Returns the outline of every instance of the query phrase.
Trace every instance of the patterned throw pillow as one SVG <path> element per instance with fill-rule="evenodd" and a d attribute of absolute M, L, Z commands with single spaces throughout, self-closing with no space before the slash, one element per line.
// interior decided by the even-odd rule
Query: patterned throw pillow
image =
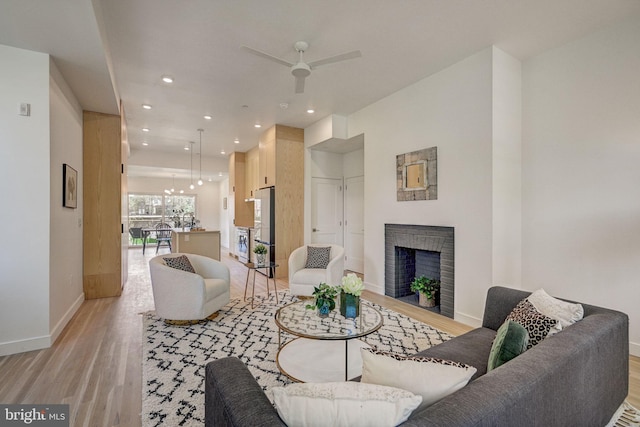
<path fill-rule="evenodd" d="M 518 304 L 507 317 L 506 320 L 512 320 L 523 326 L 527 331 L 529 335 L 529 342 L 526 349 L 529 349 L 546 338 L 552 328 L 556 325 L 557 321 L 539 312 L 528 300 L 524 299 L 518 303 Z"/>
<path fill-rule="evenodd" d="M 187 256 L 183 255 L 176 257 L 165 257 L 163 258 L 167 266 L 192 273 L 195 273 L 195 271 Z"/>
<path fill-rule="evenodd" d="M 305 268 L 309 268 L 326 269 L 330 261 L 330 257 L 331 247 L 321 247 L 307 246 L 307 258 Z"/>
<path fill-rule="evenodd" d="M 363 362 L 361 382 L 383 385 L 398 388 L 409 391 L 422 397 L 422 402 L 419 411 L 465 386 L 478 369 L 460 362 L 429 357 L 409 357 L 368 348 L 361 348 L 361 354 Z"/>

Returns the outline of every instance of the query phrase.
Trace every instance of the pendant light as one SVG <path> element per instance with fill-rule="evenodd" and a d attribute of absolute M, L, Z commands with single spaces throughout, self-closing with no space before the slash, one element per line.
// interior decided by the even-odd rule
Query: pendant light
<path fill-rule="evenodd" d="M 190 173 L 191 183 L 189 188 L 190 188 L 192 191 L 195 187 L 193 183 L 193 146 L 194 142 L 192 141 L 190 141 L 191 146 L 190 153 L 190 160 L 191 164 Z"/>
<path fill-rule="evenodd" d="M 203 185 L 202 174 L 202 135 L 203 129 L 197 129 L 200 134 L 200 147 L 199 164 L 199 168 L 200 172 L 199 175 L 199 179 L 197 182 L 198 185 L 201 186 Z"/>

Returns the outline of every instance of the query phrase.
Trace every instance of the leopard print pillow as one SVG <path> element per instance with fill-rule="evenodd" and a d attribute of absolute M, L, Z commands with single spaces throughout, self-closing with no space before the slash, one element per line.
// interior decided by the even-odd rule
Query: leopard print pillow
<path fill-rule="evenodd" d="M 523 326 L 527 331 L 529 335 L 529 342 L 527 345 L 527 349 L 529 349 L 546 338 L 552 328 L 556 325 L 557 321 L 539 312 L 529 301 L 525 299 L 519 302 L 518 304 L 507 317 L 506 320 L 511 320 Z"/>
<path fill-rule="evenodd" d="M 195 270 L 189 260 L 187 256 L 182 255 L 177 257 L 165 257 L 163 258 L 167 266 L 192 273 L 195 273 Z"/>

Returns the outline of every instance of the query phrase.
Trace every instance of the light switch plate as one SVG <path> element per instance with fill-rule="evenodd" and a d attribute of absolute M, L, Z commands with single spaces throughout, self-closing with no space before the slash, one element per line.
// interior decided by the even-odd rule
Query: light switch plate
<path fill-rule="evenodd" d="M 30 104 L 26 103 L 20 103 L 19 108 L 19 115 L 24 116 L 30 116 Z"/>

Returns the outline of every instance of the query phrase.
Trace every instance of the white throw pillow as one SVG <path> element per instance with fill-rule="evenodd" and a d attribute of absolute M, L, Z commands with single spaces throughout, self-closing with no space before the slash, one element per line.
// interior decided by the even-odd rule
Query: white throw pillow
<path fill-rule="evenodd" d="M 552 328 L 548 335 L 552 335 L 572 324 L 582 319 L 584 315 L 584 310 L 582 305 L 577 303 L 571 303 L 563 301 L 548 295 L 544 289 L 538 289 L 530 295 L 527 299 L 539 312 L 553 319 L 558 321 L 556 327 Z"/>
<path fill-rule="evenodd" d="M 423 397 L 419 409 L 422 409 L 432 404 L 465 386 L 478 369 L 458 362 L 428 357 L 409 357 L 380 351 L 369 348 L 361 348 L 363 364 L 361 382 L 392 386 L 408 391 Z"/>
<path fill-rule="evenodd" d="M 336 382 L 332 383 L 315 383 L 293 384 L 286 387 L 276 387 L 272 389 L 274 404 L 281 419 L 290 427 L 309 426 L 309 427 L 342 426 L 346 427 L 357 426 L 367 427 L 372 426 L 386 427 L 395 426 L 405 421 L 421 401 L 421 397 L 407 391 L 390 387 L 354 382 Z"/>

